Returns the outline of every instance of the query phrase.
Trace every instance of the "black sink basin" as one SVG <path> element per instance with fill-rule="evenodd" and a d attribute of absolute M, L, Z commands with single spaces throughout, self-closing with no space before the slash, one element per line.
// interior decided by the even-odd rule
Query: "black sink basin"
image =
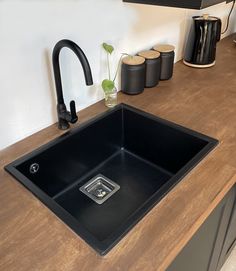
<path fill-rule="evenodd" d="M 217 140 L 156 117 L 121 103 L 113 109 L 69 132 L 55 140 L 6 166 L 6 170 L 14 176 L 31 191 L 59 217 L 99 253 L 104 255 L 175 185 L 217 144 Z"/>

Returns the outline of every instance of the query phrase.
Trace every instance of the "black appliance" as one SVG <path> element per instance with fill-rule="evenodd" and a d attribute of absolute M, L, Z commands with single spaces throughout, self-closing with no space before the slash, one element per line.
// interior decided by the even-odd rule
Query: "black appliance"
<path fill-rule="evenodd" d="M 220 19 L 216 17 L 210 16 L 207 14 L 200 16 L 193 16 L 193 22 L 188 38 L 185 50 L 184 59 L 184 63 L 189 66 L 197 68 L 205 68 L 209 67 L 214 66 L 215 62 L 216 48 L 217 43 L 221 37 L 221 29 L 222 23 Z"/>

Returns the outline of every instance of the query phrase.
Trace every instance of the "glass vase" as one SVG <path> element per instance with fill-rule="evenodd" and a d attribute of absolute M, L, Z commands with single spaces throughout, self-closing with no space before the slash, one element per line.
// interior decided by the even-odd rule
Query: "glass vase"
<path fill-rule="evenodd" d="M 117 90 L 115 86 L 111 91 L 109 91 L 105 92 L 105 104 L 107 107 L 111 108 L 117 105 Z"/>

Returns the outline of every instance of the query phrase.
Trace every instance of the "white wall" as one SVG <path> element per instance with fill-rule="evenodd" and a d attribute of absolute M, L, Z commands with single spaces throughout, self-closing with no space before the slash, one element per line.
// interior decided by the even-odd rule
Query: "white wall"
<path fill-rule="evenodd" d="M 86 87 L 80 65 L 73 53 L 67 49 L 63 49 L 61 56 L 63 82 L 66 102 L 75 99 L 79 110 L 101 99 L 103 94 L 99 85 L 102 79 L 106 78 L 105 56 L 100 46 L 103 41 L 112 43 L 115 47 L 114 63 L 122 52 L 135 53 L 140 50 L 152 47 L 155 43 L 166 42 L 176 45 L 176 61 L 181 58 L 187 31 L 191 21 L 191 16 L 203 12 L 181 9 L 123 3 L 122 0 L 43 0 L 0 0 L 0 119 L 0 149 L 9 145 L 57 121 L 56 116 L 56 103 L 54 85 L 52 78 L 51 55 L 53 47 L 58 40 L 65 38 L 71 39 L 80 45 L 86 54 L 91 64 L 95 84 L 91 87 Z M 212 15 L 219 16 L 224 20 L 231 6 L 224 3 L 204 10 Z M 227 34 L 235 30 L 236 15 L 234 11 L 231 22 L 231 26 Z"/>

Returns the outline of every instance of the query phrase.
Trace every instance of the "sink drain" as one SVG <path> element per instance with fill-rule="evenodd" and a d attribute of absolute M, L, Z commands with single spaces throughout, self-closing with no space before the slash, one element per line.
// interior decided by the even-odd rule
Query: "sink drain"
<path fill-rule="evenodd" d="M 106 177 L 101 174 L 99 174 L 91 179 L 85 184 L 81 187 L 80 186 L 80 191 L 82 192 L 98 204 L 102 204 L 116 192 L 120 189 L 120 186 Z"/>

